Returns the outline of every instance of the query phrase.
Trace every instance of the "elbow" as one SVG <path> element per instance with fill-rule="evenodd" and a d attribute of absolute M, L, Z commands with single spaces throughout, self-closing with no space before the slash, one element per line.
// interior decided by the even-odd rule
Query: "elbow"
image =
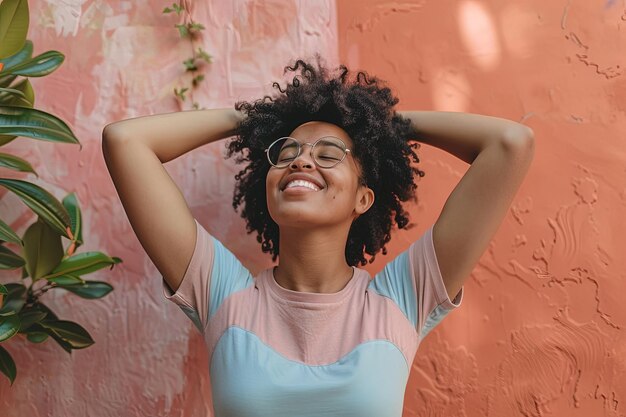
<path fill-rule="evenodd" d="M 106 161 L 113 150 L 113 148 L 119 146 L 116 144 L 122 143 L 124 139 L 123 133 L 120 131 L 119 126 L 116 126 L 115 123 L 107 124 L 103 129 L 101 137 L 101 149 Z"/>
<path fill-rule="evenodd" d="M 527 151 L 533 154 L 534 148 L 534 131 L 530 127 L 520 124 L 515 124 L 517 125 L 505 131 L 502 138 L 503 142 L 507 148 L 518 151 Z"/>
<path fill-rule="evenodd" d="M 121 141 L 124 135 L 116 121 L 106 125 L 103 129 L 101 137 L 102 139 L 102 146 L 105 146 L 106 143 Z"/>
<path fill-rule="evenodd" d="M 103 142 L 106 140 L 111 140 L 118 135 L 117 130 L 118 130 L 115 125 L 115 122 L 106 125 L 103 129 L 102 134 L 102 138 Z"/>

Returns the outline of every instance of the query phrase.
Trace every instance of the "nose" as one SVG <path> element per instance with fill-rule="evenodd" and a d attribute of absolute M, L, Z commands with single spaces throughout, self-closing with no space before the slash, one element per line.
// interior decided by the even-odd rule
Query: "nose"
<path fill-rule="evenodd" d="M 312 159 L 312 145 L 307 143 L 303 143 L 300 154 L 292 161 L 289 165 L 291 169 L 297 169 L 298 167 L 303 168 L 311 168 L 315 165 Z M 307 150 L 305 150 L 304 145 L 308 145 L 311 147 Z"/>
<path fill-rule="evenodd" d="M 310 160 L 302 158 L 302 155 L 301 155 L 291 162 L 290 167 L 292 169 L 296 169 L 301 168 L 299 169 L 308 168 L 312 168 L 314 164 Z"/>

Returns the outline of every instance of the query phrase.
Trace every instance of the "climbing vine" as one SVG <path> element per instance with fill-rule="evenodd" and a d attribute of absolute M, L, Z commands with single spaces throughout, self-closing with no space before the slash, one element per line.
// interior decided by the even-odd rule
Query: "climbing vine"
<path fill-rule="evenodd" d="M 192 109 L 199 109 L 199 104 L 194 98 L 194 91 L 205 78 L 204 72 L 206 65 L 212 62 L 211 57 L 199 44 L 201 33 L 206 27 L 192 19 L 187 0 L 181 0 L 177 3 L 172 3 L 172 5 L 164 8 L 163 14 L 170 14 L 175 13 L 180 20 L 174 25 L 182 39 L 188 41 L 191 48 L 192 54 L 182 62 L 186 74 L 187 84 L 174 88 L 174 94 L 181 111 L 189 98 Z"/>

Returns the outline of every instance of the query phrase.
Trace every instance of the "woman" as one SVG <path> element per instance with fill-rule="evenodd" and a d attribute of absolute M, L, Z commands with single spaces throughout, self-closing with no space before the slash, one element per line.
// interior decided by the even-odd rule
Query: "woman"
<path fill-rule="evenodd" d="M 165 297 L 179 305 L 202 333 L 208 349 L 215 416 L 400 416 L 407 380 L 418 345 L 428 332 L 462 302 L 463 284 L 495 234 L 530 165 L 534 151 L 533 130 L 512 121 L 473 114 L 393 110 L 398 101 L 380 80 L 359 71 L 354 81 L 344 65 L 337 76 L 331 76 L 317 57 L 316 66 L 298 59 L 288 70 L 297 74 L 284 91 L 274 82 L 280 92 L 252 103 L 238 102 L 233 109 L 190 111 L 136 118 L 109 124 L 103 131 L 103 151 L 109 170 L 131 224 L 145 250 L 163 276 Z M 246 220 L 248 233 L 255 232 L 263 250 L 278 264 L 253 276 L 237 258 L 194 219 L 180 192 L 161 165 L 201 145 L 235 135 L 227 154 L 246 166 L 238 173 L 233 205 Z M 415 198 L 414 174 L 425 175 L 412 164 L 418 162 L 416 139 L 450 152 L 471 165 L 446 202 L 439 218 L 411 246 L 392 260 L 373 278 L 361 267 L 386 248 L 392 225 L 405 229 L 410 217 L 400 204 Z"/>

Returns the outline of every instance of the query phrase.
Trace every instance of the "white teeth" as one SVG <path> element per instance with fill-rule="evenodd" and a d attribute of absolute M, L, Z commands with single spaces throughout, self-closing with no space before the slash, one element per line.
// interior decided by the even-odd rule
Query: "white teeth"
<path fill-rule="evenodd" d="M 312 183 L 308 181 L 302 180 L 292 180 L 294 181 L 290 181 L 286 186 L 285 189 L 293 187 L 301 186 L 309 188 L 315 191 L 319 191 L 319 187 Z"/>

